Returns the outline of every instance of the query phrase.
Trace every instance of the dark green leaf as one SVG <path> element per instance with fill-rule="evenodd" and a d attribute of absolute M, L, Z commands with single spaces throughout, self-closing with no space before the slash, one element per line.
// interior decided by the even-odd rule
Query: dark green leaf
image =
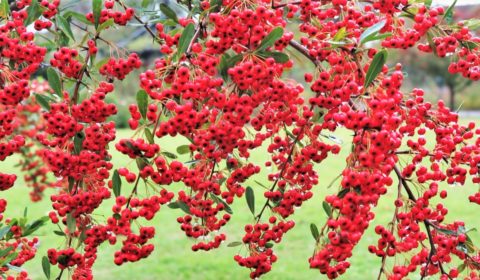
<path fill-rule="evenodd" d="M 145 90 L 139 90 L 137 93 L 136 98 L 138 107 L 143 119 L 147 118 L 146 117 L 148 102 L 148 95 Z"/>
<path fill-rule="evenodd" d="M 273 46 L 276 41 L 280 39 L 283 35 L 284 31 L 282 27 L 277 27 L 271 31 L 261 42 L 257 49 L 259 51 L 263 51 L 267 49 L 269 47 Z"/>
<path fill-rule="evenodd" d="M 58 27 L 73 41 L 75 41 L 75 38 L 71 29 L 70 24 L 64 17 L 58 14 L 57 14 L 56 18 L 56 22 L 57 26 Z"/>
<path fill-rule="evenodd" d="M 382 50 L 378 52 L 377 52 L 373 58 L 373 59 L 366 74 L 364 86 L 364 88 L 367 88 L 376 78 L 382 70 L 383 67 L 387 59 L 387 52 L 386 50 Z"/>
<path fill-rule="evenodd" d="M 149 165 L 149 163 L 147 159 L 143 157 L 137 157 L 136 159 L 136 163 L 139 170 L 143 170 L 145 167 Z"/>
<path fill-rule="evenodd" d="M 75 152 L 78 154 L 82 151 L 83 147 L 83 142 L 85 138 L 85 134 L 84 136 L 83 132 L 77 132 L 74 138 L 74 144 Z"/>
<path fill-rule="evenodd" d="M 54 234 L 61 236 L 66 236 L 66 234 L 62 231 L 56 230 L 55 229 Z"/>
<path fill-rule="evenodd" d="M 272 52 L 266 51 L 265 52 L 261 52 L 259 53 L 260 55 L 268 58 L 268 57 L 272 57 L 278 63 L 287 63 L 289 60 L 290 59 L 288 55 L 284 53 L 275 51 L 276 52 Z"/>
<path fill-rule="evenodd" d="M 231 57 L 228 53 L 225 53 L 222 57 L 219 66 L 219 71 L 222 77 L 225 81 L 228 79 L 228 69 L 232 68 L 234 66 L 240 61 L 244 58 L 243 57 L 242 54 L 238 54 Z"/>
<path fill-rule="evenodd" d="M 458 234 L 454 231 L 446 229 L 440 228 L 435 228 L 436 230 L 437 231 L 447 235 L 456 235 Z"/>
<path fill-rule="evenodd" d="M 265 248 L 271 248 L 275 245 L 273 243 L 269 242 L 268 241 L 265 245 Z"/>
<path fill-rule="evenodd" d="M 213 194 L 211 194 L 212 199 L 218 204 L 223 204 L 224 208 L 225 211 L 230 214 L 233 214 L 233 212 L 229 205 L 223 200 L 219 197 Z"/>
<path fill-rule="evenodd" d="M 176 159 L 177 157 L 178 156 L 170 152 L 164 151 L 160 153 L 167 157 L 171 159 Z"/>
<path fill-rule="evenodd" d="M 49 111 L 50 109 L 49 99 L 45 96 L 40 94 L 35 94 L 35 98 L 38 104 L 46 110 Z"/>
<path fill-rule="evenodd" d="M 230 243 L 226 246 L 229 247 L 236 247 L 242 245 L 243 243 L 239 241 L 235 241 Z"/>
<path fill-rule="evenodd" d="M 177 48 L 177 52 L 174 57 L 174 61 L 176 61 L 180 60 L 181 56 L 185 53 L 193 38 L 195 31 L 195 27 L 193 23 L 189 23 L 184 29 L 179 39 L 178 47 Z"/>
<path fill-rule="evenodd" d="M 38 0 L 32 0 L 30 5 L 27 9 L 27 18 L 24 23 L 25 26 L 27 26 L 34 22 L 36 20 L 41 16 L 42 12 L 41 6 L 39 5 Z"/>
<path fill-rule="evenodd" d="M 103 5 L 102 0 L 92 0 L 92 8 L 94 20 L 95 28 L 98 28 L 101 14 L 102 7 Z"/>
<path fill-rule="evenodd" d="M 428 8 L 430 8 L 432 4 L 432 0 L 425 0 L 424 5 Z"/>
<path fill-rule="evenodd" d="M 454 0 L 452 4 L 448 7 L 444 14 L 444 16 L 443 18 L 447 24 L 452 24 L 453 20 L 454 9 L 457 2 L 457 0 Z"/>
<path fill-rule="evenodd" d="M 328 217 L 332 217 L 332 210 L 330 204 L 329 204 L 325 201 L 323 201 L 322 204 L 322 206 L 324 210 Z"/>
<path fill-rule="evenodd" d="M 35 221 L 27 226 L 26 227 L 22 234 L 22 236 L 29 236 L 45 224 L 49 219 L 48 217 L 43 217 Z"/>
<path fill-rule="evenodd" d="M 179 209 L 180 207 L 178 203 L 179 202 L 172 202 L 167 205 L 167 206 L 172 209 Z"/>
<path fill-rule="evenodd" d="M 341 198 L 345 197 L 345 196 L 349 191 L 350 193 L 350 189 L 348 188 L 343 188 L 337 195 L 337 197 Z"/>
<path fill-rule="evenodd" d="M 320 236 L 319 231 L 317 227 L 314 223 L 311 223 L 310 226 L 310 228 L 312 235 L 317 242 L 318 242 Z"/>
<path fill-rule="evenodd" d="M 152 132 L 149 130 L 151 129 L 145 128 L 145 136 L 147 140 L 150 144 L 154 144 L 154 136 Z"/>
<path fill-rule="evenodd" d="M 162 12 L 166 17 L 171 19 L 177 23 L 178 23 L 178 18 L 175 12 L 167 5 L 163 3 L 160 4 L 160 9 Z"/>
<path fill-rule="evenodd" d="M 50 267 L 50 263 L 48 257 L 44 256 L 42 258 L 42 268 L 45 275 L 47 279 L 50 279 L 51 271 Z"/>
<path fill-rule="evenodd" d="M 47 72 L 47 76 L 48 82 L 55 94 L 62 98 L 63 98 L 62 87 L 62 85 L 60 77 L 56 71 L 51 67 L 49 67 L 46 72 Z"/>
<path fill-rule="evenodd" d="M 364 31 L 361 35 L 359 39 L 359 45 L 361 45 L 369 41 L 371 41 L 371 38 L 377 35 L 380 30 L 385 26 L 386 22 L 386 20 L 383 20 L 371 26 L 365 30 Z"/>
<path fill-rule="evenodd" d="M 116 170 L 113 172 L 112 181 L 112 186 L 113 192 L 115 196 L 116 197 L 120 196 L 121 192 L 121 189 L 122 181 L 118 172 L 118 170 Z"/>
<path fill-rule="evenodd" d="M 466 268 L 466 264 L 465 263 L 461 263 L 463 264 L 460 264 L 457 268 L 458 273 L 462 273 L 465 269 Z"/>
<path fill-rule="evenodd" d="M 177 153 L 180 154 L 186 154 L 190 152 L 190 150 L 189 145 L 180 145 L 182 146 L 178 146 L 176 149 Z"/>
<path fill-rule="evenodd" d="M 253 215 L 255 215 L 255 201 L 254 192 L 252 188 L 248 186 L 246 189 L 246 194 L 245 192 L 247 204 L 249 208 Z"/>

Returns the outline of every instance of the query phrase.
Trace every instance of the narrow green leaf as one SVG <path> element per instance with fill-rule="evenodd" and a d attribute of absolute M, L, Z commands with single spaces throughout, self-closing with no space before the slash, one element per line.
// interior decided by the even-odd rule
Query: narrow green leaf
<path fill-rule="evenodd" d="M 40 94 L 36 94 L 35 97 L 35 99 L 39 105 L 45 109 L 46 111 L 50 111 L 50 107 L 49 100 L 46 96 Z"/>
<path fill-rule="evenodd" d="M 98 28 L 100 19 L 103 2 L 102 0 L 92 0 L 92 12 L 93 12 L 95 28 Z"/>
<path fill-rule="evenodd" d="M 49 219 L 49 217 L 45 217 L 47 216 L 43 217 L 26 226 L 25 230 L 23 231 L 22 236 L 29 236 L 41 227 L 45 225 L 45 224 Z"/>
<path fill-rule="evenodd" d="M 457 268 L 458 273 L 462 273 L 465 269 L 466 268 L 466 264 L 465 263 L 461 263 L 463 264 L 460 264 Z"/>
<path fill-rule="evenodd" d="M 255 201 L 254 192 L 252 188 L 248 186 L 246 189 L 246 194 L 245 192 L 247 204 L 249 208 L 253 215 L 255 215 Z"/>
<path fill-rule="evenodd" d="M 444 16 L 443 18 L 447 24 L 452 24 L 453 20 L 454 10 L 454 8 L 457 2 L 457 0 L 454 0 L 452 4 L 448 7 L 444 14 Z"/>
<path fill-rule="evenodd" d="M 211 194 L 212 199 L 217 203 L 222 204 L 223 204 L 224 208 L 225 211 L 230 214 L 233 214 L 233 211 L 227 203 L 219 197 L 213 194 Z"/>
<path fill-rule="evenodd" d="M 85 134 L 84 136 L 83 132 L 77 132 L 74 138 L 74 148 L 76 153 L 78 154 L 82 151 L 83 147 L 83 142 L 85 138 Z"/>
<path fill-rule="evenodd" d="M 332 217 L 332 209 L 330 205 L 331 204 L 329 204 L 325 201 L 323 201 L 322 204 L 322 206 L 324 210 L 328 217 Z"/>
<path fill-rule="evenodd" d="M 98 33 L 108 28 L 113 25 L 115 24 L 113 23 L 115 23 L 113 18 L 111 18 L 101 24 L 100 25 L 97 29 L 97 31 Z"/>
<path fill-rule="evenodd" d="M 174 57 L 174 61 L 176 61 L 180 60 L 181 56 L 185 53 L 193 38 L 195 31 L 195 27 L 193 23 L 189 23 L 184 29 L 179 39 L 178 47 L 177 48 L 177 52 Z"/>
<path fill-rule="evenodd" d="M 162 154 L 168 158 L 173 159 L 179 158 L 177 157 L 178 156 L 172 153 L 167 151 L 164 151 L 160 153 Z"/>
<path fill-rule="evenodd" d="M 71 29 L 70 24 L 64 17 L 58 14 L 57 14 L 56 18 L 56 22 L 57 26 L 58 27 L 73 41 L 75 41 L 75 38 Z"/>
<path fill-rule="evenodd" d="M 138 107 L 143 119 L 146 119 L 147 108 L 148 104 L 148 95 L 145 90 L 139 90 L 137 93 L 136 98 Z"/>
<path fill-rule="evenodd" d="M 151 0 L 143 0 L 141 5 L 143 9 L 144 8 L 145 8 L 149 6 L 151 2 Z"/>
<path fill-rule="evenodd" d="M 259 56 L 260 55 L 267 58 L 270 57 L 274 58 L 274 60 L 278 63 L 286 63 L 288 62 L 290 58 L 287 54 L 280 52 L 275 51 L 273 52 L 266 51 L 262 52 L 259 52 Z"/>
<path fill-rule="evenodd" d="M 317 227 L 314 223 L 311 223 L 310 225 L 310 229 L 313 237 L 317 242 L 319 241 L 319 237 L 320 237 L 319 231 Z"/>
<path fill-rule="evenodd" d="M 236 247 L 242 245 L 243 243 L 239 241 L 235 241 L 230 243 L 226 246 L 229 247 Z"/>
<path fill-rule="evenodd" d="M 191 214 L 190 209 L 190 208 L 185 202 L 181 201 L 177 201 L 179 208 L 185 212 L 185 213 L 190 214 Z"/>
<path fill-rule="evenodd" d="M 333 38 L 333 41 L 336 42 L 342 41 L 346 36 L 347 32 L 346 31 L 346 27 L 343 27 L 339 29 Z"/>
<path fill-rule="evenodd" d="M 190 150 L 189 145 L 181 145 L 176 148 L 177 153 L 180 154 L 185 154 L 190 153 Z"/>
<path fill-rule="evenodd" d="M 85 14 L 83 14 L 70 10 L 68 11 L 67 11 L 63 14 L 64 18 L 68 19 L 70 18 L 74 18 L 84 24 L 89 25 L 93 25 L 91 24 L 93 23 L 86 19 Z"/>
<path fill-rule="evenodd" d="M 51 273 L 50 263 L 48 258 L 47 256 L 43 256 L 42 259 L 42 268 L 45 275 L 47 279 L 50 279 Z"/>
<path fill-rule="evenodd" d="M 154 136 L 150 129 L 149 128 L 145 128 L 144 133 L 145 131 L 145 136 L 147 140 L 150 144 L 154 144 Z"/>
<path fill-rule="evenodd" d="M 56 230 L 55 229 L 54 234 L 61 236 L 66 236 L 66 234 L 62 231 Z"/>
<path fill-rule="evenodd" d="M 14 250 L 14 247 L 12 246 L 8 246 L 10 247 L 7 247 L 3 249 L 0 250 L 0 258 L 1 258 L 7 255 L 10 251 Z"/>
<path fill-rule="evenodd" d="M 275 245 L 273 243 L 269 242 L 268 241 L 265 245 L 265 248 L 271 248 Z"/>
<path fill-rule="evenodd" d="M 387 59 L 387 51 L 383 49 L 383 50 L 380 51 L 376 53 L 374 57 L 366 74 L 364 86 L 364 88 L 367 88 L 374 81 L 381 71 Z"/>
<path fill-rule="evenodd" d="M 160 9 L 161 11 L 166 17 L 171 19 L 177 23 L 179 22 L 176 14 L 169 6 L 164 3 L 161 3 L 160 5 Z"/>
<path fill-rule="evenodd" d="M 56 70 L 51 67 L 49 67 L 46 72 L 47 72 L 47 79 L 50 86 L 56 95 L 57 95 L 61 98 L 63 98 L 62 85 L 60 77 Z"/>
<path fill-rule="evenodd" d="M 112 187 L 115 197 L 118 197 L 121 193 L 121 188 L 122 182 L 120 176 L 117 169 L 113 172 L 112 181 Z"/>
<path fill-rule="evenodd" d="M 371 26 L 365 30 L 364 31 L 361 35 L 359 39 L 359 45 L 361 45 L 371 40 L 368 38 L 371 38 L 378 34 L 379 31 L 385 26 L 386 22 L 386 20 L 383 20 Z"/>
<path fill-rule="evenodd" d="M 0 267 L 5 266 L 7 264 L 8 264 L 15 259 L 19 255 L 17 254 L 19 253 L 15 252 L 11 254 L 6 256 L 1 262 L 0 260 Z"/>
<path fill-rule="evenodd" d="M 259 51 L 263 51 L 267 49 L 269 47 L 273 46 L 276 41 L 280 39 L 283 35 L 284 31 L 282 27 L 277 27 L 271 31 L 261 42 L 257 49 Z"/>

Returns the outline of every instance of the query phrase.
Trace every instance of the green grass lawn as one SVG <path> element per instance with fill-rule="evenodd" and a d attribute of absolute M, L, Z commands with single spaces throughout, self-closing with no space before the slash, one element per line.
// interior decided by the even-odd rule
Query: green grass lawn
<path fill-rule="evenodd" d="M 241 240 L 244 224 L 254 221 L 243 198 L 238 200 L 232 207 L 234 214 L 230 222 L 224 229 L 227 234 L 227 242 L 218 249 L 210 252 L 192 252 L 190 248 L 193 242 L 184 235 L 175 219 L 184 213 L 179 209 L 173 210 L 164 206 L 151 223 L 156 227 L 155 250 L 150 257 L 139 262 L 126 264 L 120 267 L 113 265 L 113 252 L 118 248 L 105 244 L 100 247 L 98 259 L 93 269 L 96 279 L 247 279 L 250 271 L 237 265 L 232 256 L 242 251 L 242 247 L 226 247 L 229 242 Z M 276 244 L 274 248 L 278 256 L 278 260 L 273 266 L 273 270 L 263 279 L 326 279 L 316 271 L 309 269 L 307 260 L 312 254 L 314 243 L 309 227 L 312 222 L 320 227 L 327 220 L 321 205 L 324 198 L 327 194 L 338 192 L 338 184 L 334 184 L 330 189 L 326 188 L 343 168 L 350 144 L 348 140 L 351 136 L 345 131 L 340 131 L 334 135 L 344 140 L 342 154 L 330 157 L 318 167 L 320 184 L 315 187 L 315 196 L 298 209 L 292 218 L 296 221 L 296 225 L 284 238 L 281 244 Z M 342 279 L 376 279 L 381 260 L 368 252 L 367 246 L 376 242 L 378 236 L 373 233 L 374 224 L 386 224 L 391 220 L 393 212 L 393 199 L 396 187 L 394 183 L 375 210 L 376 218 L 354 251 L 354 256 L 351 260 L 351 267 Z M 450 191 L 448 199 L 443 202 L 450 210 L 447 220 L 461 219 L 467 222 L 467 228 L 479 227 L 478 206 L 468 203 L 468 196 L 479 188 L 470 184 L 463 186 L 452 186 L 442 185 L 441 188 L 456 189 Z M 30 219 L 41 217 L 50 211 L 50 202 L 48 197 L 39 203 L 30 203 L 28 195 L 29 189 L 24 186 L 20 175 L 17 183 L 13 188 L 0 194 L 9 201 L 6 216 L 20 216 L 27 205 Z M 25 266 L 33 279 L 44 279 L 41 267 L 41 258 L 49 247 L 63 247 L 62 239 L 51 232 L 57 227 L 50 225 L 40 229 L 37 233 L 41 240 L 37 257 Z M 0 171 L 13 174 L 18 171 L 13 166 L 17 158 L 13 156 L 0 163 Z M 175 151 L 181 140 L 177 139 L 164 139 L 161 144 L 162 150 Z M 126 156 L 113 152 L 114 164 L 118 167 L 131 164 Z M 103 205 L 96 215 L 96 219 L 103 220 L 112 204 L 111 200 Z M 256 198 L 257 208 L 265 201 L 261 194 L 262 188 L 252 182 L 248 185 L 252 186 L 257 192 Z M 265 152 L 258 151 L 252 154 L 251 161 L 259 163 L 264 161 Z M 119 139 L 129 137 L 133 132 L 126 130 L 122 130 L 117 133 Z M 268 184 L 265 179 L 266 169 L 254 179 Z M 480 239 L 479 232 L 472 232 L 471 236 L 477 244 Z M 123 182 L 123 194 L 129 193 L 132 187 Z M 180 189 L 180 184 L 169 187 L 173 191 Z M 52 273 L 52 279 L 58 273 L 55 269 Z"/>

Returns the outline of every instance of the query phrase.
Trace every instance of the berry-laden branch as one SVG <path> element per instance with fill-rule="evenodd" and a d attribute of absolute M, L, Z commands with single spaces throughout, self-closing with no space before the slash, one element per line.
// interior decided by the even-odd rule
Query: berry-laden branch
<path fill-rule="evenodd" d="M 295 211 L 320 202 L 328 217 L 319 230 L 312 219 L 310 228 L 316 245 L 308 264 L 329 279 L 350 277 L 350 259 L 356 255 L 355 247 L 370 234 L 372 225 L 378 238 L 367 250 L 381 259 L 378 278 L 399 279 L 437 277 L 444 279 L 479 278 L 480 256 L 468 223 L 441 202 L 460 188 L 445 188 L 445 184 L 480 184 L 480 131 L 474 122 L 463 125 L 458 116 L 441 101 L 433 105 L 419 87 L 407 93 L 402 85 L 407 78 L 403 67 L 386 58 L 393 50 L 414 48 L 437 57 L 452 57 L 448 71 L 474 81 L 480 80 L 480 39 L 474 34 L 475 20 L 454 23 L 454 7 L 431 6 L 427 1 L 386 0 L 258 1 L 140 1 L 92 0 L 84 16 L 84 2 L 18 0 L 0 4 L 0 160 L 14 167 L 12 154 L 19 153 L 26 183 L 33 188 L 31 200 L 40 200 L 48 187 L 51 203 L 49 217 L 29 222 L 27 210 L 23 218 L 11 219 L 2 218 L 8 199 L 0 199 L 0 278 L 28 279 L 22 265 L 38 254 L 47 278 L 92 279 L 102 243 L 114 245 L 113 263 L 117 266 L 151 257 L 157 232 L 152 221 L 160 211 L 175 211 L 179 230 L 192 241 L 191 251 L 210 251 L 225 245 L 229 231 L 243 229 L 241 240 L 229 240 L 228 247 L 241 246 L 232 262 L 249 269 L 252 280 L 261 277 L 278 267 L 277 247 L 289 249 L 287 234 L 302 218 Z M 330 171 L 323 161 L 330 157 L 345 161 L 345 167 L 331 186 L 338 186 L 337 193 L 323 197 L 321 175 Z M 37 246 L 38 240 L 29 236 L 48 220 L 57 225 L 54 233 L 59 239 L 48 250 Z M 385 226 L 376 224 L 375 211 L 390 190 L 397 193 L 391 222 Z M 299 81 L 294 56 L 313 64 L 314 71 L 302 73 L 304 81 Z M 132 135 L 118 140 L 116 133 L 125 120 L 121 106 L 128 107 L 127 123 Z M 12 189 L 18 175 L 0 173 L 0 190 Z M 254 216 L 245 226 L 230 217 L 249 210 Z M 480 191 L 467 197 L 471 205 L 480 204 Z M 35 77 L 43 75 L 49 86 L 40 90 Z M 349 142 L 348 156 L 341 158 L 341 142 Z M 160 53 L 154 62 L 144 58 L 144 52 Z M 342 128 L 352 138 L 341 139 L 335 134 Z M 296 272 L 285 272 L 284 278 L 302 277 Z M 131 164 L 119 166 L 126 157 Z M 140 48 L 136 54 L 128 46 Z M 52 276 L 50 266 L 57 268 Z"/>

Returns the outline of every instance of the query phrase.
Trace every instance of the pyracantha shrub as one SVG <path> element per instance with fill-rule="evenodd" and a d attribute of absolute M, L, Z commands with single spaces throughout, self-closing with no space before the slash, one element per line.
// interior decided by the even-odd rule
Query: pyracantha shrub
<path fill-rule="evenodd" d="M 74 279 L 91 279 L 99 245 L 109 243 L 119 248 L 112 257 L 115 265 L 139 261 L 152 253 L 155 228 L 149 223 L 160 210 L 179 209 L 178 228 L 195 241 L 190 249 L 209 251 L 224 245 L 229 238 L 223 230 L 234 214 L 230 205 L 241 204 L 254 215 L 244 227 L 242 241 L 228 240 L 230 246 L 243 246 L 243 250 L 231 260 L 249 269 L 252 280 L 274 269 L 277 258 L 275 248 L 295 225 L 295 211 L 312 198 L 324 208 L 328 216 L 320 230 L 313 222 L 314 251 L 307 263 L 331 280 L 348 271 L 353 250 L 371 226 L 377 239 L 367 250 L 380 258 L 379 278 L 398 279 L 434 277 L 438 279 L 479 279 L 480 253 L 467 233 L 472 226 L 461 221 L 447 222 L 448 209 L 438 200 L 447 198 L 446 184 L 480 183 L 480 130 L 475 123 L 460 125 L 457 113 L 440 102 L 428 103 L 421 88 L 406 92 L 401 88 L 406 77 L 401 65 L 386 60 L 392 49 L 416 48 L 436 59 L 448 57 L 452 62 L 446 71 L 476 81 L 480 80 L 480 40 L 473 31 L 479 20 L 452 22 L 454 7 L 436 7 L 426 0 L 349 1 L 345 0 L 255 1 L 228 0 L 159 2 L 150 0 L 131 7 L 121 0 L 87 0 L 89 11 L 83 14 L 76 10 L 84 1 L 68 5 L 59 0 L 0 1 L 0 161 L 9 160 L 13 153 L 21 154 L 20 165 L 33 202 L 42 199 L 44 189 L 52 189 L 50 215 L 28 224 L 25 218 L 9 219 L 2 216 L 8 201 L 0 198 L 0 276 L 9 279 L 27 279 L 28 274 L 18 268 L 35 256 L 38 238 L 26 238 L 47 221 L 60 227 L 55 233 L 63 240 L 46 251 L 41 262 L 49 278 L 51 265 L 59 268 L 58 280 L 67 275 Z M 314 189 L 327 186 L 318 179 L 326 157 L 338 157 L 341 148 L 333 135 L 337 129 L 346 129 L 353 135 L 336 194 L 314 198 Z M 115 86 L 128 78 L 137 80 L 138 91 L 130 94 L 136 102 L 128 105 L 131 138 L 117 139 L 114 117 L 117 113 Z M 109 39 L 110 33 L 129 35 L 128 26 L 136 26 L 156 57 L 153 64 L 142 60 L 145 55 L 124 49 L 124 43 Z M 395 194 L 393 217 L 388 226 L 375 223 L 374 209 L 387 192 Z M 304 58 L 314 69 L 304 73 L 304 82 L 290 79 L 287 72 L 294 68 L 294 56 Z M 12 188 L 18 176 L 0 173 L 0 191 Z M 114 167 L 113 148 L 135 164 Z M 92 215 L 109 200 L 113 201 L 110 215 L 101 219 Z M 471 211 L 480 204 L 480 191 L 458 203 L 471 203 Z M 162 138 L 181 143 L 173 153 L 159 144 Z M 260 183 L 247 188 L 247 181 L 256 182 L 265 170 L 267 185 Z M 251 159 L 254 153 L 262 153 L 266 162 Z M 427 144 L 426 135 L 434 135 L 433 142 Z M 36 80 L 42 74 L 49 84 Z"/>

